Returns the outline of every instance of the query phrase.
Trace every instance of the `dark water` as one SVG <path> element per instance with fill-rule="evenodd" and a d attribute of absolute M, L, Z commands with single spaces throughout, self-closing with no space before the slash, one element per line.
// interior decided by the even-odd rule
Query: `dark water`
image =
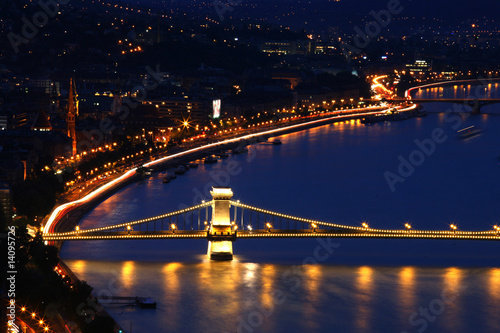
<path fill-rule="evenodd" d="M 500 242 L 409 240 L 374 240 L 333 239 L 322 242 L 310 239 L 285 239 L 280 240 L 239 240 L 234 243 L 236 258 L 233 262 L 209 262 L 205 256 L 207 245 L 205 240 L 161 240 L 82 242 L 66 243 L 61 255 L 77 275 L 94 286 L 96 293 L 126 296 L 152 296 L 159 305 L 155 310 L 108 306 L 109 312 L 128 332 L 131 324 L 133 332 L 494 332 L 500 331 Z M 162 184 L 162 173 L 127 187 L 94 209 L 81 223 L 82 228 L 123 222 L 171 211 L 200 202 L 212 185 L 229 185 L 235 194 L 234 198 L 248 204 L 288 214 L 359 226 L 364 221 L 376 228 L 402 228 L 407 220 L 417 229 L 447 229 L 452 222 L 464 230 L 491 230 L 493 225 L 500 223 L 500 115 L 468 117 L 440 113 L 410 120 L 366 126 L 353 122 L 331 125 L 283 136 L 281 146 L 260 144 L 252 147 L 248 155 L 239 155 L 213 165 L 192 170 L 168 184 Z M 397 175 L 401 160 L 409 160 L 420 149 L 415 140 L 429 143 L 436 128 L 444 130 L 440 139 L 413 171 L 391 187 L 384 176 L 389 172 Z M 457 130 L 472 125 L 483 130 L 482 134 L 466 140 L 457 139 Z M 228 177 L 224 171 L 231 159 L 239 164 L 236 174 Z M 427 105 L 428 110 L 443 111 L 443 104 Z"/>

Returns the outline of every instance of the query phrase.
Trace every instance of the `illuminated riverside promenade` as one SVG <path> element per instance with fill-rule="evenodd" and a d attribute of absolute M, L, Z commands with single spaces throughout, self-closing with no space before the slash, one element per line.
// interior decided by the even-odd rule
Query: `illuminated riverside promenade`
<path fill-rule="evenodd" d="M 347 110 L 330 112 L 319 119 L 307 119 L 303 122 L 297 124 L 289 125 L 223 140 L 216 142 L 193 148 L 152 161 L 143 165 L 145 167 L 152 167 L 166 163 L 181 158 L 185 158 L 195 154 L 214 149 L 220 149 L 227 145 L 236 144 L 261 137 L 278 135 L 300 130 L 315 126 L 319 126 L 333 122 L 356 118 L 362 118 L 366 116 L 386 112 L 388 108 L 383 108 L 379 106 L 374 107 L 358 108 Z M 51 213 L 44 224 L 43 230 L 44 236 L 55 232 L 59 222 L 65 218 L 69 213 L 84 205 L 91 204 L 96 201 L 103 195 L 110 192 L 115 188 L 126 182 L 131 180 L 136 174 L 137 168 L 133 168 L 120 176 L 91 192 L 82 198 L 74 201 L 63 204 L 55 208 Z M 418 106 L 414 104 L 409 106 L 399 108 L 399 112 L 413 111 Z"/>
<path fill-rule="evenodd" d="M 238 238 L 319 238 L 323 237 L 346 238 L 372 238 L 472 240 L 479 240 L 500 241 L 500 227 L 495 225 L 493 230 L 479 231 L 460 231 L 454 224 L 450 224 L 450 230 L 413 230 L 410 224 L 406 223 L 405 228 L 396 230 L 371 228 L 365 222 L 361 227 L 333 223 L 297 217 L 251 206 L 235 201 L 230 200 L 233 194 L 230 188 L 214 187 L 212 191 L 213 200 L 181 210 L 139 220 L 98 228 L 59 233 L 44 234 L 45 241 L 96 240 L 143 239 L 157 239 L 161 238 L 176 239 L 209 239 L 208 253 L 211 259 L 231 260 L 233 255 L 232 243 Z M 202 222 L 203 210 L 205 210 L 205 218 Z"/>

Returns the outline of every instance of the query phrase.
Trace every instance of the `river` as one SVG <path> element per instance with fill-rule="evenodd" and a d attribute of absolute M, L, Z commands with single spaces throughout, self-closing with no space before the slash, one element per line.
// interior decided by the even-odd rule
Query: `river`
<path fill-rule="evenodd" d="M 490 332 L 500 332 L 500 242 L 430 240 L 330 239 L 322 242 L 312 239 L 266 239 L 261 240 L 237 240 L 234 244 L 235 259 L 231 262 L 210 262 L 206 257 L 207 242 L 203 240 L 143 240 L 76 242 L 64 244 L 60 255 L 76 275 L 90 284 L 97 295 L 150 296 L 158 303 L 156 310 L 107 305 L 107 310 L 127 332 Z M 213 165 L 201 166 L 167 184 L 162 183 L 162 173 L 127 186 L 95 208 L 80 223 L 81 228 L 114 224 L 155 215 L 199 203 L 213 185 L 231 186 L 235 198 L 246 204 L 293 215 L 358 226 L 364 221 L 376 228 L 401 228 L 408 221 L 417 229 L 448 229 L 451 222 L 463 230 L 491 230 L 494 224 L 500 224 L 500 115 L 490 114 L 467 116 L 443 112 L 454 108 L 449 104 L 427 104 L 428 117 L 365 126 L 356 121 L 348 121 L 281 136 L 282 145 L 259 144 L 251 146 L 248 154 L 232 156 Z M 457 130 L 473 125 L 483 133 L 467 139 L 458 139 Z M 237 171 L 230 176 L 224 171 L 230 161 L 237 162 Z M 443 131 L 436 142 L 435 131 Z M 494 112 L 499 106 L 487 106 Z M 410 163 L 405 170 L 400 164 Z"/>

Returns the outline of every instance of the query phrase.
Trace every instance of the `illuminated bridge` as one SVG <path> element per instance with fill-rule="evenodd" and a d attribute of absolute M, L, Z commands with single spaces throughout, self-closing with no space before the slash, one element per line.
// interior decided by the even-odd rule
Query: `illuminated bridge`
<path fill-rule="evenodd" d="M 494 104 L 500 103 L 500 98 L 490 98 L 486 97 L 483 91 L 487 86 L 491 86 L 491 81 L 472 80 L 455 80 L 453 81 L 445 81 L 426 84 L 419 86 L 413 87 L 405 91 L 405 99 L 410 98 L 412 102 L 417 103 L 417 104 L 434 102 L 453 103 L 467 105 L 472 108 L 471 112 L 474 114 L 479 114 L 481 110 L 481 107 Z M 448 86 L 452 84 L 456 84 L 468 82 L 472 82 L 477 81 L 474 91 L 474 94 L 468 97 L 444 98 L 419 98 L 411 96 L 412 91 L 424 89 L 424 88 L 439 87 L 444 85 Z"/>
<path fill-rule="evenodd" d="M 214 187 L 211 192 L 213 199 L 191 207 L 160 215 L 139 220 L 91 229 L 78 229 L 74 231 L 57 233 L 43 233 L 44 241 L 108 240 L 129 239 L 208 239 L 208 253 L 212 259 L 231 260 L 233 253 L 232 244 L 236 239 L 257 238 L 303 238 L 324 237 L 347 238 L 381 238 L 479 240 L 500 240 L 500 226 L 494 226 L 493 230 L 479 231 L 462 231 L 452 224 L 449 230 L 413 230 L 409 224 L 405 224 L 405 228 L 393 230 L 371 228 L 365 223 L 361 226 L 351 226 L 302 218 L 275 212 L 247 205 L 231 199 L 233 194 L 231 189 L 226 187 Z"/>

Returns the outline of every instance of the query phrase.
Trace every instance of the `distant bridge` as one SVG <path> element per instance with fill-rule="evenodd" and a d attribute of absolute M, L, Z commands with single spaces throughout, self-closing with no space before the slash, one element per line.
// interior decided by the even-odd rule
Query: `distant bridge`
<path fill-rule="evenodd" d="M 411 101 L 418 104 L 425 103 L 433 102 L 454 103 L 469 105 L 472 109 L 471 113 L 475 114 L 479 114 L 481 107 L 488 105 L 500 103 L 500 99 L 492 98 L 475 98 L 477 99 L 469 98 L 412 98 Z"/>
<path fill-rule="evenodd" d="M 469 105 L 472 109 L 472 114 L 479 114 L 482 106 L 500 103 L 500 98 L 482 98 L 479 96 L 472 97 L 450 98 L 416 98 L 411 96 L 411 91 L 419 89 L 417 90 L 428 88 L 440 86 L 448 86 L 454 84 L 459 84 L 472 83 L 477 82 L 477 86 L 485 86 L 485 80 L 455 80 L 453 81 L 445 81 L 426 84 L 419 86 L 413 87 L 405 91 L 405 100 L 409 99 L 415 103 L 419 104 L 424 103 L 434 102 L 455 103 Z M 491 84 L 489 81 L 488 83 L 490 86 Z"/>
<path fill-rule="evenodd" d="M 247 205 L 231 199 L 233 194 L 230 188 L 214 187 L 212 192 L 213 200 L 184 209 L 148 218 L 108 226 L 57 233 L 44 233 L 42 238 L 46 241 L 72 241 L 142 239 L 207 239 L 209 243 L 209 253 L 212 259 L 220 259 L 225 260 L 232 259 L 232 242 L 240 238 L 313 238 L 324 237 L 347 238 L 378 238 L 423 239 L 485 240 L 494 241 L 500 241 L 500 227 L 495 226 L 493 230 L 477 231 L 461 231 L 451 224 L 451 230 L 413 230 L 410 225 L 406 224 L 404 229 L 379 229 L 371 228 L 365 223 L 361 226 L 351 226 L 303 218 L 275 212 Z"/>

